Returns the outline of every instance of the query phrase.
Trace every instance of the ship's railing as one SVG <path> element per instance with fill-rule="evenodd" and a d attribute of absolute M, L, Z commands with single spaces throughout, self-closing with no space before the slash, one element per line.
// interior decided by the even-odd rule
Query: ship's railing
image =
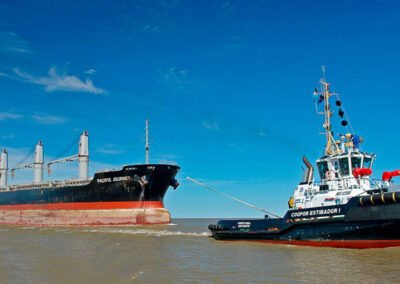
<path fill-rule="evenodd" d="M 160 165 L 161 164 L 164 164 L 177 165 L 177 162 L 175 161 L 163 159 L 161 160 L 159 160 Z"/>
<path fill-rule="evenodd" d="M 394 185 L 393 181 L 384 181 L 380 179 L 374 179 L 371 181 L 371 185 L 374 185 L 375 188 L 381 189 L 389 186 L 393 186 Z"/>
<path fill-rule="evenodd" d="M 80 186 L 89 184 L 91 182 L 92 178 L 84 178 L 80 179 L 75 179 L 59 181 L 49 181 L 41 183 L 34 183 L 15 185 L 11 185 L 7 186 L 6 190 L 14 191 L 19 190 L 40 189 L 48 189 L 52 188 L 69 187 Z"/>
<path fill-rule="evenodd" d="M 339 190 L 345 190 L 354 188 L 355 184 L 354 183 L 355 178 L 351 176 L 347 177 L 339 178 L 335 178 L 329 181 L 330 182 L 335 182 L 338 184 L 342 183 L 341 184 L 341 185 L 334 189 Z M 371 190 L 372 189 L 382 189 L 387 187 L 394 186 L 393 181 L 384 181 L 380 179 L 368 179 L 370 183 L 369 185 Z M 328 183 L 328 181 L 321 182 L 323 181 L 320 180 L 314 180 L 313 185 L 316 186 L 324 185 Z M 367 178 L 364 179 L 367 180 Z"/>
<path fill-rule="evenodd" d="M 326 180 L 324 181 L 320 180 L 316 180 L 314 181 L 314 185 L 318 186 L 323 185 L 334 182 L 339 183 L 345 183 L 343 184 L 345 187 L 350 183 L 348 182 L 354 180 L 354 177 L 343 177 L 341 178 L 334 178 L 330 180 Z"/>
<path fill-rule="evenodd" d="M 120 168 L 114 168 L 108 169 L 110 168 L 96 170 L 95 173 L 98 173 L 111 172 L 121 171 L 122 167 Z"/>

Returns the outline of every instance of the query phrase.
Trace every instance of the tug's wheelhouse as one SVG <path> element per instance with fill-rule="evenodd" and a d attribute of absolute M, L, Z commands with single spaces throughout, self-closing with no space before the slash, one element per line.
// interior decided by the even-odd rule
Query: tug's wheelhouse
<path fill-rule="evenodd" d="M 353 173 L 356 169 L 360 169 L 367 168 L 372 170 L 372 166 L 375 155 L 371 155 L 366 153 L 360 152 L 356 149 L 340 154 L 334 155 L 330 157 L 326 156 L 319 159 L 316 163 L 318 171 L 321 181 L 334 179 L 347 178 L 353 178 Z"/>

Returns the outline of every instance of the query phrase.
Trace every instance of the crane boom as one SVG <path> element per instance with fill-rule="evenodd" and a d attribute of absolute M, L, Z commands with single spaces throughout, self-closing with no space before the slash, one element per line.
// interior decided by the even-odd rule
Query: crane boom
<path fill-rule="evenodd" d="M 28 168 L 32 168 L 34 164 L 35 163 L 28 163 L 30 164 L 23 165 L 16 167 L 10 169 L 10 172 L 15 172 L 13 171 L 18 170 Z"/>
<path fill-rule="evenodd" d="M 73 161 L 78 159 L 79 155 L 75 154 L 77 155 L 74 155 L 67 157 L 54 160 L 47 163 L 47 167 L 48 167 L 52 164 L 60 163 L 65 162 Z"/>

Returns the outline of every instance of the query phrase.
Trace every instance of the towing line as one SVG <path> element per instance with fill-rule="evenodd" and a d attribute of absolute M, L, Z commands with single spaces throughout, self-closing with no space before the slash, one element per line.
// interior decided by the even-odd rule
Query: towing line
<path fill-rule="evenodd" d="M 198 181 L 188 177 L 185 178 L 193 182 L 211 190 L 219 194 L 234 200 L 241 203 L 245 205 L 253 208 L 268 214 L 278 218 L 282 218 L 281 216 L 277 215 L 266 210 L 258 207 L 254 205 L 248 203 L 244 201 L 238 199 L 234 197 L 219 191 Z"/>

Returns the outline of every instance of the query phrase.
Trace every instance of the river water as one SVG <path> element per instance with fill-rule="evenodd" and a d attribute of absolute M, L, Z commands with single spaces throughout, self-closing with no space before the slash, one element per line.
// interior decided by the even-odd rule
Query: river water
<path fill-rule="evenodd" d="M 245 283 L 298 283 L 313 282 L 336 283 L 350 282 L 375 283 L 400 283 L 400 248 L 370 249 L 362 250 L 304 247 L 260 243 L 216 241 L 209 237 L 207 226 L 217 220 L 203 219 L 174 219 L 171 225 L 160 226 L 102 227 L 32 227 L 4 226 L 0 227 L 0 283 L 222 283 L 226 282 Z"/>

